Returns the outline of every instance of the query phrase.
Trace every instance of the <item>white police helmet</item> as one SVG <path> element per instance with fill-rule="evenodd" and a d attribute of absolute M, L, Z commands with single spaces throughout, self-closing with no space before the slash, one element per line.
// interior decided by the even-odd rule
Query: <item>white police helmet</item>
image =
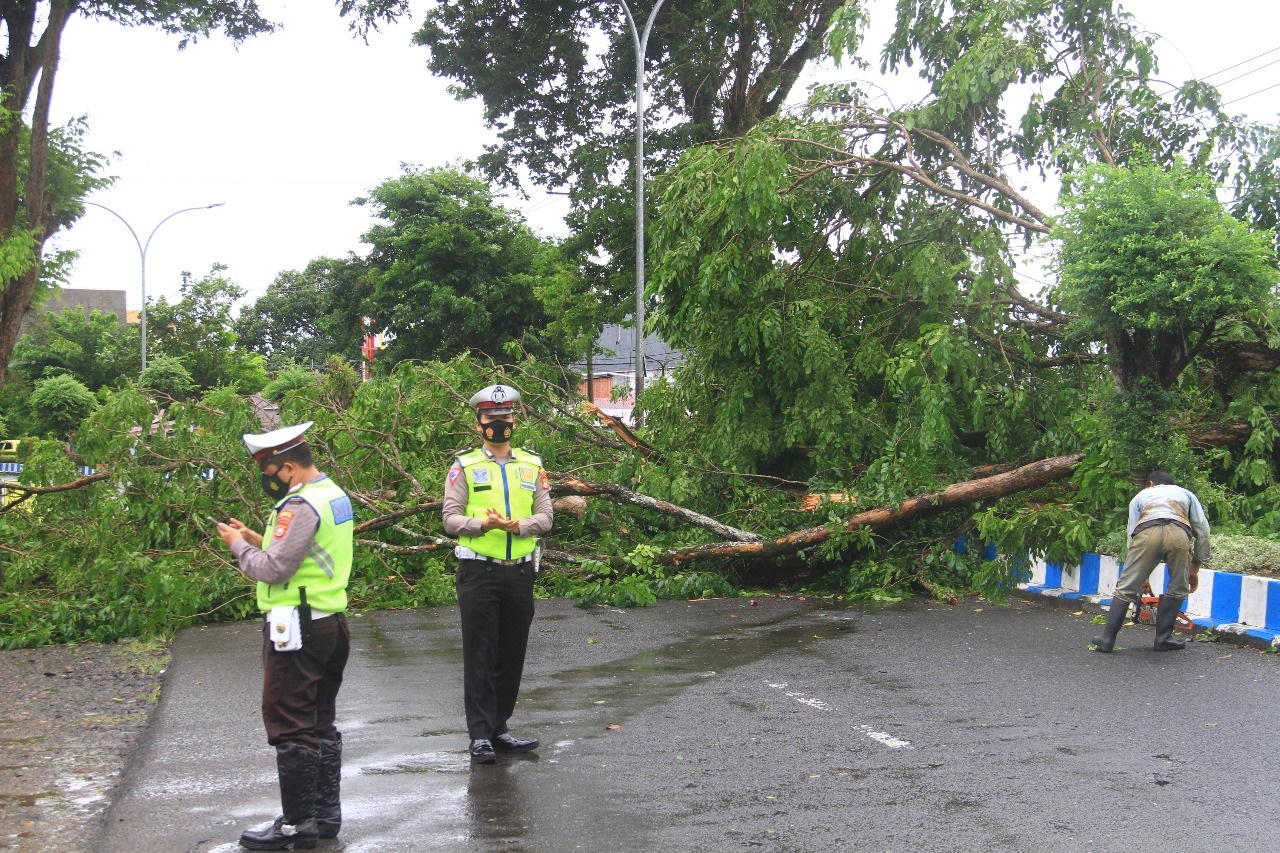
<path fill-rule="evenodd" d="M 482 414 L 499 415 L 512 414 L 520 400 L 520 393 L 510 386 L 495 384 L 482 389 L 470 398 L 469 403 L 476 411 L 478 417 Z"/>
<path fill-rule="evenodd" d="M 290 426 L 259 434 L 244 434 L 242 438 L 249 453 L 260 464 L 269 458 L 304 443 L 303 434 L 313 425 L 314 421 L 308 421 L 302 424 Z"/>

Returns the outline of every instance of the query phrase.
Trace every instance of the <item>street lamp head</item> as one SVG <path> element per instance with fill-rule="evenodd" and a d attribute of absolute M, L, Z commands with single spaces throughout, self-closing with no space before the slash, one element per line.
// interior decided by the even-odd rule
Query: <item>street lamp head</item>
<path fill-rule="evenodd" d="M 217 203 L 213 203 L 206 206 L 207 209 L 217 208 L 225 205 L 225 202 L 219 202 Z"/>

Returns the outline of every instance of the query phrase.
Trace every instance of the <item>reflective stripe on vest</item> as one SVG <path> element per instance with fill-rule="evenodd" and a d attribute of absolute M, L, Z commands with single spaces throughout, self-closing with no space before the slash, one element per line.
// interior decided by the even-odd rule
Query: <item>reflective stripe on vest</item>
<path fill-rule="evenodd" d="M 284 584 L 269 585 L 260 581 L 257 585 L 257 599 L 260 610 L 266 612 L 272 607 L 282 605 L 295 606 L 300 603 L 298 587 L 306 587 L 308 604 L 318 610 L 334 613 L 344 611 L 347 605 L 346 589 L 352 564 L 354 523 L 350 497 L 326 476 L 313 482 L 307 483 L 276 505 L 269 519 L 262 545 L 264 551 L 268 549 L 279 511 L 293 498 L 302 498 L 316 512 L 320 520 L 311 548 L 295 574 Z"/>
<path fill-rule="evenodd" d="M 478 447 L 457 457 L 456 462 L 462 468 L 468 490 L 467 516 L 483 520 L 487 517 L 486 509 L 493 509 L 508 519 L 522 519 L 533 515 L 534 496 L 539 485 L 542 462 L 539 456 L 521 449 L 511 448 L 511 461 L 504 463 L 494 462 Z M 533 553 L 537 543 L 537 537 L 515 535 L 496 528 L 480 536 L 459 536 L 458 543 L 485 557 L 504 560 L 519 559 Z"/>

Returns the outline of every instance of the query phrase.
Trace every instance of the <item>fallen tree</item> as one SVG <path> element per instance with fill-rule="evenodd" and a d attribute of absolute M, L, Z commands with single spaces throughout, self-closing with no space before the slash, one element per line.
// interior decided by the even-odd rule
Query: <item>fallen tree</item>
<path fill-rule="evenodd" d="M 1000 436 L 966 444 L 947 475 L 927 469 L 884 490 L 877 463 L 853 461 L 848 479 L 807 476 L 802 469 L 733 471 L 660 435 L 622 443 L 616 424 L 591 422 L 558 382 L 558 373 L 530 368 L 498 375 L 522 390 L 527 406 L 519 440 L 549 460 L 552 494 L 563 506 L 543 548 L 543 592 L 617 604 L 644 604 L 656 595 L 727 594 L 737 584 L 783 586 L 801 583 L 856 596 L 897 597 L 924 589 L 943 601 L 967 590 L 995 591 L 1013 582 L 1013 567 L 956 554 L 953 545 L 961 535 L 997 542 L 1003 553 L 1026 552 L 1057 542 L 1073 529 L 1072 547 L 1086 548 L 1122 515 L 1132 488 L 1127 471 L 1110 470 L 1076 452 L 1015 461 L 992 455 Z M 262 429 L 248 403 L 227 389 L 167 409 L 164 429 L 152 430 L 158 407 L 137 390 L 108 394 L 101 409 L 76 433 L 83 459 L 70 459 L 56 442 L 34 445 L 12 494 L 24 499 L 0 511 L 5 570 L 0 607 L 0 642 L 22 645 L 162 633 L 193 622 L 246 617 L 254 605 L 246 583 L 209 527 L 209 515 L 262 526 L 269 508 L 258 489 L 256 467 L 244 451 L 241 434 Z M 440 494 L 452 457 L 476 440 L 465 391 L 492 381 L 491 368 L 461 360 L 447 364 L 402 365 L 389 377 L 367 383 L 345 408 L 317 387 L 300 389 L 284 401 L 284 421 L 316 420 L 310 435 L 319 467 L 345 486 L 357 506 L 356 557 L 349 594 L 354 608 L 417 607 L 453 601 L 454 540 L 442 531 Z M 1237 454 L 1250 434 L 1244 425 L 1229 423 L 1203 430 L 1205 442 L 1229 441 Z M 810 454 L 796 452 L 796 465 L 812 465 Z M 87 478 L 75 470 L 84 463 L 98 468 Z"/>

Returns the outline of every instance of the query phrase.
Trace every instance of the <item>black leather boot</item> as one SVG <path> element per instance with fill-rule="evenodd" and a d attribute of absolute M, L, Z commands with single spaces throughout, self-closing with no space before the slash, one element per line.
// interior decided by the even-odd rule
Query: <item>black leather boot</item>
<path fill-rule="evenodd" d="M 313 748 L 293 742 L 277 745 L 277 765 L 283 812 L 268 829 L 258 831 L 248 830 L 241 834 L 240 845 L 248 849 L 265 850 L 311 849 L 316 846 L 318 837 L 315 814 L 317 777 L 319 765 L 319 751 Z"/>
<path fill-rule="evenodd" d="M 1161 595 L 1159 600 L 1155 617 L 1155 625 L 1156 631 L 1153 649 L 1159 651 L 1184 650 L 1186 646 L 1185 640 L 1172 638 L 1177 615 L 1181 610 L 1183 599 L 1172 599 L 1167 596 Z"/>
<path fill-rule="evenodd" d="M 340 738 L 336 740 L 319 740 L 319 771 L 317 781 L 316 808 L 316 816 L 318 835 L 321 839 L 333 838 L 338 835 L 342 821 L 340 797 L 342 743 Z"/>
<path fill-rule="evenodd" d="M 1113 597 L 1110 607 L 1108 618 L 1102 634 L 1094 638 L 1092 647 L 1094 651 L 1105 653 L 1112 653 L 1117 636 L 1127 617 L 1130 607 L 1129 603 Z"/>

